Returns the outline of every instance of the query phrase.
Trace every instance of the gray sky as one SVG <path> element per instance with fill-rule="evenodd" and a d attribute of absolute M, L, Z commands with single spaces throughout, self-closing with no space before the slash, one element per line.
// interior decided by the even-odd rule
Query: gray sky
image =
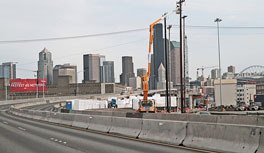
<path fill-rule="evenodd" d="M 149 24 L 158 18 L 165 12 L 169 12 L 175 9 L 176 0 L 71 0 L 0 0 L 0 16 L 1 20 L 0 29 L 0 41 L 9 40 L 29 39 L 73 36 L 111 32 L 142 28 L 147 28 Z M 106 56 L 106 60 L 115 60 L 115 76 L 118 81 L 121 70 L 121 58 L 124 54 L 133 56 L 135 70 L 140 67 L 147 67 L 147 59 L 148 30 L 117 35 L 67 40 L 20 43 L 0 44 L 0 62 L 18 62 L 17 66 L 18 77 L 25 78 L 30 78 L 34 77 L 34 73 L 22 69 L 37 70 L 38 53 L 45 47 L 51 51 L 53 55 L 54 65 L 68 63 L 74 64 L 78 66 L 78 71 L 82 70 L 82 55 L 86 53 L 99 53 Z M 188 15 L 186 22 L 186 26 L 215 26 L 214 19 L 219 16 L 223 21 L 219 24 L 226 27 L 233 26 L 239 27 L 242 26 L 264 26 L 263 16 L 264 12 L 262 8 L 264 5 L 264 0 L 193 0 L 195 1 L 187 0 L 183 6 L 184 14 Z M 222 67 L 224 73 L 227 66 L 232 65 L 236 66 L 236 70 L 240 71 L 249 66 L 254 65 L 263 65 L 263 60 L 264 54 L 262 50 L 264 34 L 264 28 L 220 28 L 220 35 Z M 188 38 L 190 74 L 192 78 L 196 78 L 196 71 L 197 67 L 206 66 L 214 66 L 218 64 L 217 41 L 217 37 L 216 28 L 203 28 L 187 27 L 186 32 Z M 173 14 L 168 17 L 168 24 L 178 25 L 178 15 Z M 178 28 L 172 28 L 172 40 L 179 40 Z M 79 73 L 79 82 L 82 78 L 82 73 Z M 204 72 L 209 76 L 209 69 Z"/>

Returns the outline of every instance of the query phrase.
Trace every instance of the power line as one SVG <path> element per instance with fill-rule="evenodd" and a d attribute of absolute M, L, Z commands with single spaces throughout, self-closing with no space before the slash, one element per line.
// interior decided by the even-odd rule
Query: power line
<path fill-rule="evenodd" d="M 32 42 L 49 41 L 64 40 L 77 39 L 84 38 L 88 38 L 104 36 L 116 35 L 121 34 L 137 32 L 142 31 L 148 30 L 148 28 L 141 28 L 137 29 L 128 30 L 112 32 L 106 33 L 92 34 L 73 36 L 61 37 L 43 38 L 29 39 L 11 40 L 0 40 L 0 44 L 17 43 L 25 43 Z M 264 31 L 264 27 L 262 26 L 222 26 L 218 28 L 225 29 L 263 29 Z M 209 29 L 213 29 L 217 28 L 215 26 L 197 25 L 186 25 L 187 28 L 192 28 Z M 173 28 L 178 27 L 180 26 L 178 25 L 173 25 Z"/>
<path fill-rule="evenodd" d="M 222 26 L 218 28 L 227 29 L 264 29 L 264 27 L 260 26 Z M 198 25 L 186 25 L 186 27 L 191 28 L 200 28 L 211 29 L 215 29 L 216 27 L 217 26 L 212 26 Z M 179 25 L 171 25 L 174 27 L 179 27 Z"/>
<path fill-rule="evenodd" d="M 103 36 L 116 35 L 120 34 L 136 32 L 148 30 L 148 28 L 142 28 L 138 29 L 134 29 L 130 30 L 120 31 L 105 33 L 93 34 L 81 35 L 75 36 L 61 37 L 45 38 L 29 39 L 13 40 L 4 40 L 0 41 L 0 44 L 15 43 L 22 43 L 33 42 L 48 41 L 65 40 L 72 39 L 76 39 L 85 38 L 96 37 Z"/>

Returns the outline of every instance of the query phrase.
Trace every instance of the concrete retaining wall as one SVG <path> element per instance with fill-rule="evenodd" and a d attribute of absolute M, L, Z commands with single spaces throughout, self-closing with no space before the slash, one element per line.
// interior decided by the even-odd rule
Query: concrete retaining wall
<path fill-rule="evenodd" d="M 112 119 L 111 125 L 112 124 L 111 128 L 109 132 L 112 133 L 116 133 L 128 136 L 134 137 L 138 137 L 141 131 L 142 125 L 142 119 L 134 118 L 115 117 L 114 117 Z"/>
<path fill-rule="evenodd" d="M 186 128 L 187 122 L 179 121 L 172 121 L 158 120 L 144 119 L 143 122 L 142 130 L 139 136 L 140 139 L 152 140 L 171 144 L 180 145 L 184 139 L 186 135 Z"/>
<path fill-rule="evenodd" d="M 86 128 L 84 129 L 88 128 L 89 122 L 90 122 L 90 118 L 89 117 L 91 116 L 79 114 L 74 114 L 74 119 L 72 125 L 72 126 L 82 128 Z"/>
<path fill-rule="evenodd" d="M 193 122 L 189 122 L 187 126 L 187 134 L 185 139 L 184 140 L 183 145 L 185 146 L 197 148 L 208 149 L 217 151 L 222 152 L 227 152 L 248 153 L 253 153 L 257 150 L 259 143 L 260 133 L 260 129 L 256 127 L 252 126 L 246 126 L 226 124 L 204 123 Z"/>
<path fill-rule="evenodd" d="M 72 126 L 74 119 L 74 114 L 62 113 L 60 113 L 61 117 L 60 115 L 61 122 L 59 123 L 62 124 Z"/>
<path fill-rule="evenodd" d="M 108 116 L 98 116 L 94 115 L 89 117 L 90 119 L 90 123 L 88 127 L 89 130 L 94 130 L 104 132 L 109 132 L 111 127 L 112 117 Z"/>
<path fill-rule="evenodd" d="M 264 128 L 263 127 L 261 128 L 260 129 L 261 134 L 260 135 L 259 146 L 256 153 L 264 153 Z"/>

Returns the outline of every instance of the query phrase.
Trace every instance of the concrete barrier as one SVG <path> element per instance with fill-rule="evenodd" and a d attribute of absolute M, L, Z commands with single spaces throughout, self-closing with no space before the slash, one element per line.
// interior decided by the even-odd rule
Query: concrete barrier
<path fill-rule="evenodd" d="M 82 128 L 86 128 L 84 129 L 88 128 L 88 127 L 90 120 L 90 116 L 81 114 L 74 114 L 74 119 L 72 125 L 72 126 Z"/>
<path fill-rule="evenodd" d="M 261 134 L 260 135 L 259 146 L 256 152 L 257 153 L 264 153 L 264 129 L 262 126 L 260 129 Z"/>
<path fill-rule="evenodd" d="M 163 120 L 167 120 L 182 121 L 187 121 L 188 119 L 188 114 L 167 114 L 163 113 L 165 114 L 159 113 L 145 113 L 144 115 L 143 113 L 143 118 L 146 119 L 154 119 Z"/>
<path fill-rule="evenodd" d="M 188 121 L 193 122 L 204 122 L 217 123 L 217 116 L 213 115 L 201 115 L 189 114 L 188 117 Z"/>
<path fill-rule="evenodd" d="M 124 135 L 129 136 L 136 138 L 138 137 L 141 131 L 142 125 L 142 119 L 134 118 L 130 118 L 116 117 L 112 117 L 112 124 L 111 128 L 109 132 L 111 133 L 115 133 Z"/>
<path fill-rule="evenodd" d="M 41 118 L 41 116 L 42 112 L 40 111 L 34 111 L 33 115 L 33 119 L 38 120 L 42 119 Z"/>
<path fill-rule="evenodd" d="M 181 121 L 175 121 L 157 120 L 147 119 L 143 119 L 143 124 L 141 132 L 139 136 L 140 139 L 144 139 L 148 140 L 161 142 L 171 144 L 180 145 L 184 139 L 186 135 L 186 128 L 187 122 Z"/>
<path fill-rule="evenodd" d="M 117 112 L 113 111 L 112 114 L 113 117 L 126 117 L 126 114 L 128 113 L 124 112 Z"/>
<path fill-rule="evenodd" d="M 93 130 L 104 132 L 109 132 L 109 131 L 111 127 L 111 123 L 112 117 L 110 116 L 97 116 L 94 115 L 89 117 L 90 119 L 90 123 L 88 127 L 88 129 Z"/>
<path fill-rule="evenodd" d="M 218 116 L 217 117 L 217 123 L 235 124 L 246 125 L 257 125 L 258 119 L 258 117 L 256 116 L 252 116 L 236 115 L 220 115 Z"/>
<path fill-rule="evenodd" d="M 260 136 L 260 128 L 259 128 L 252 126 L 248 126 L 229 124 L 201 123 L 203 122 L 189 122 L 187 126 L 187 134 L 184 140 L 183 144 L 184 146 L 197 148 L 211 150 L 219 152 L 227 152 L 248 153 L 253 153 L 257 150 Z"/>
<path fill-rule="evenodd" d="M 45 121 L 49 122 L 48 121 L 50 120 L 50 116 L 51 112 L 45 111 L 41 111 L 41 116 L 40 120 Z"/>
<path fill-rule="evenodd" d="M 62 114 L 58 113 L 51 112 L 50 115 L 49 122 L 54 123 L 61 123 L 61 115 Z"/>
<path fill-rule="evenodd" d="M 69 125 L 71 126 L 73 122 L 74 118 L 74 114 L 62 113 L 60 113 L 61 120 L 60 124 Z"/>

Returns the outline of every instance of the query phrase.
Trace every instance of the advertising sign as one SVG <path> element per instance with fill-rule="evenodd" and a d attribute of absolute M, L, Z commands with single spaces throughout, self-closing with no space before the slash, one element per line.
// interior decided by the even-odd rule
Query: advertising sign
<path fill-rule="evenodd" d="M 10 82 L 10 92 L 36 92 L 38 90 L 39 92 L 43 91 L 44 88 L 44 91 L 47 91 L 47 87 L 46 86 L 47 80 L 45 79 L 11 79 Z"/>

